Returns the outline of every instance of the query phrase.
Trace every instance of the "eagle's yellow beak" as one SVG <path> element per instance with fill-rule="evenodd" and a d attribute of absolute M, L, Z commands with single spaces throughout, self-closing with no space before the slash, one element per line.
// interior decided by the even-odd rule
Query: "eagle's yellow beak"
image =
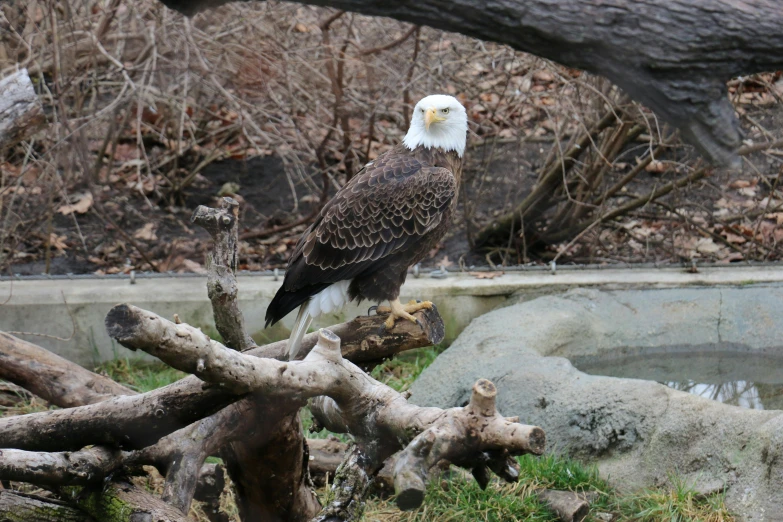
<path fill-rule="evenodd" d="M 440 122 L 445 120 L 445 118 L 438 116 L 437 109 L 433 107 L 431 107 L 426 111 L 424 120 L 425 122 L 425 129 L 428 130 L 433 123 Z"/>

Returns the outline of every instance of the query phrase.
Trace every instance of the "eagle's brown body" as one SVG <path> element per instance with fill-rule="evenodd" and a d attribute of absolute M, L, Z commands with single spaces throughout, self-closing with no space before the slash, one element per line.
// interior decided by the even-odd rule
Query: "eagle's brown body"
<path fill-rule="evenodd" d="M 348 290 L 349 299 L 377 302 L 396 299 L 406 278 L 408 268 L 422 260 L 440 240 L 448 229 L 456 201 L 462 170 L 462 158 L 454 151 L 445 152 L 441 149 L 419 147 L 411 150 L 400 144 L 368 164 L 335 195 L 300 239 L 290 259 L 284 282 L 267 309 L 266 318 L 267 325 L 275 323 L 295 308 L 334 283 L 351 280 Z"/>

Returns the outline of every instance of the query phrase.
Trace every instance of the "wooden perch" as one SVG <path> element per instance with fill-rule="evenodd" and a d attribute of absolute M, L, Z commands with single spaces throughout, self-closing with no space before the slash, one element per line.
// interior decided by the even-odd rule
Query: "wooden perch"
<path fill-rule="evenodd" d="M 6 150 L 34 133 L 42 127 L 45 121 L 42 107 L 26 69 L 22 69 L 7 77 L 0 79 L 0 154 Z"/>
<path fill-rule="evenodd" d="M 176 383 L 144 394 L 117 397 L 106 401 L 81 407 L 35 413 L 22 416 L 0 418 L 0 448 L 11 448 L 41 451 L 77 450 L 89 444 L 100 444 L 129 449 L 146 447 L 164 436 L 215 412 L 238 399 L 217 389 L 201 390 L 196 382 L 183 380 Z"/>
<path fill-rule="evenodd" d="M 775 0 L 704 0 L 697 2 L 686 0 L 527 0 L 521 3 L 502 0 L 422 0 L 415 2 L 388 2 L 384 0 L 302 0 L 302 3 L 324 6 L 371 15 L 388 17 L 420 25 L 425 25 L 499 43 L 607 77 L 640 102 L 651 108 L 659 117 L 680 129 L 682 136 L 712 162 L 725 165 L 737 165 L 737 151 L 741 144 L 740 128 L 727 94 L 726 81 L 736 76 L 780 69 L 783 65 L 783 11 Z M 189 15 L 224 4 L 229 0 L 161 0 L 168 6 Z"/>
<path fill-rule="evenodd" d="M 213 229 L 215 239 L 226 244 L 215 248 L 208 270 L 217 272 L 210 295 L 220 333 L 244 353 L 224 346 L 190 325 L 173 322 L 130 305 L 116 305 L 105 318 L 108 332 L 126 346 L 153 354 L 171 366 L 194 374 L 169 386 L 143 394 L 110 385 L 97 376 L 12 337 L 0 335 L 0 354 L 8 360 L 7 373 L 29 389 L 35 389 L 53 402 L 79 407 L 0 419 L 0 465 L 0 480 L 28 481 L 54 489 L 62 499 L 102 522 L 183 521 L 194 496 L 210 502 L 210 521 L 226 522 L 217 510 L 224 481 L 203 464 L 207 456 L 219 454 L 233 483 L 241 520 L 284 520 L 355 521 L 360 517 L 366 495 L 384 465 L 389 477 L 383 482 L 397 485 L 402 507 L 414 507 L 423 497 L 423 487 L 435 466 L 450 462 L 472 470 L 488 481 L 490 470 L 509 481 L 518 477 L 512 455 L 543 452 L 544 436 L 540 428 L 518 424 L 517 419 L 504 419 L 494 409 L 494 385 L 480 380 L 468 407 L 445 410 L 410 405 L 401 394 L 371 378 L 347 358 L 369 367 L 400 351 L 441 342 L 445 328 L 435 309 L 416 313 L 421 326 L 402 321 L 390 332 L 382 332 L 383 317 L 364 317 L 333 327 L 347 339 L 343 345 L 335 334 L 326 330 L 305 337 L 303 360 L 287 362 L 275 358 L 284 355 L 285 342 L 259 347 L 246 335 L 237 302 L 232 242 L 236 236 L 236 207 L 225 199 L 220 209 L 202 209 L 197 222 Z M 334 500 L 322 510 L 308 480 L 308 450 L 297 414 L 307 400 L 318 421 L 333 430 L 351 433 L 356 442 L 347 453 L 334 479 Z M 166 478 L 161 499 L 123 481 L 126 475 L 138 474 L 145 463 L 156 466 Z M 29 358 L 42 362 L 40 375 L 19 359 Z M 38 380 L 52 378 L 57 385 L 46 385 Z M 57 397 L 68 392 L 73 399 Z"/>
<path fill-rule="evenodd" d="M 0 515 L 4 516 L 3 520 L 31 522 L 96 522 L 89 515 L 71 506 L 67 503 L 53 498 L 47 498 L 36 495 L 27 494 L 9 490 L 0 490 Z"/>
<path fill-rule="evenodd" d="M 0 331 L 0 355 L 2 359 L 0 366 L 0 378 L 21 386 L 39 397 L 54 405 L 65 408 L 95 403 L 120 395 L 133 395 L 137 393 L 108 378 L 89 371 L 43 348 Z"/>
<path fill-rule="evenodd" d="M 355 437 L 364 461 L 372 463 L 368 470 L 374 475 L 388 457 L 399 449 L 399 444 L 415 436 L 395 468 L 395 484 L 399 505 L 406 510 L 417 507 L 423 499 L 424 486 L 430 469 L 443 459 L 463 466 L 486 452 L 502 452 L 504 477 L 514 478 L 510 456 L 526 453 L 543 453 L 545 437 L 541 429 L 504 419 L 495 410 L 495 386 L 488 381 L 478 381 L 469 406 L 444 411 L 437 408 L 422 408 L 410 404 L 396 391 L 380 383 L 366 378 L 361 370 L 343 358 L 340 349 L 340 339 L 328 330 L 320 330 L 318 343 L 303 361 L 284 362 L 270 359 L 261 360 L 226 348 L 197 329 L 185 324 L 175 324 L 156 315 L 127 305 L 119 305 L 106 316 L 111 335 L 125 346 L 145 351 L 172 366 L 237 394 L 254 393 L 270 398 L 304 401 L 308 398 L 318 397 L 310 403 L 320 422 L 333 431 L 349 432 Z"/>

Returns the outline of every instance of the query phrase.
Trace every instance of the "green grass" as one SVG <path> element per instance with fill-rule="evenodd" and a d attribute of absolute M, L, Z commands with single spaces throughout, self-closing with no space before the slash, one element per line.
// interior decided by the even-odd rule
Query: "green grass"
<path fill-rule="evenodd" d="M 367 522 L 558 522 L 560 518 L 537 499 L 535 490 L 545 488 L 572 491 L 589 496 L 591 509 L 585 522 L 600 522 L 599 515 L 611 515 L 613 522 L 733 522 L 732 518 L 724 507 L 722 494 L 702 498 L 688 485 L 673 478 L 674 487 L 643 491 L 632 495 L 623 495 L 614 490 L 599 476 L 596 468 L 571 459 L 553 455 L 540 457 L 523 456 L 518 459 L 521 468 L 519 483 L 507 484 L 496 478 L 483 491 L 467 472 L 452 472 L 450 477 L 442 477 L 430 482 L 422 509 L 411 512 L 400 512 L 394 504 L 393 498 L 385 500 L 372 499 L 368 501 L 365 516 Z"/>
<path fill-rule="evenodd" d="M 374 368 L 371 373 L 372 377 L 398 391 L 402 391 L 407 390 L 424 369 L 426 369 L 445 348 L 435 347 L 421 348 L 404 352 Z"/>
<path fill-rule="evenodd" d="M 187 374 L 171 368 L 161 362 L 126 358 L 119 358 L 101 364 L 94 369 L 95 372 L 106 376 L 138 392 L 142 393 L 163 387 L 187 376 Z"/>

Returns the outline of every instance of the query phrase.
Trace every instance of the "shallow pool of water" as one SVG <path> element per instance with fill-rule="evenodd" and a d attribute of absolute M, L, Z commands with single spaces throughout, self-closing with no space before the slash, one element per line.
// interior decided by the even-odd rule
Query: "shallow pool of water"
<path fill-rule="evenodd" d="M 724 344 L 679 347 L 675 346 L 650 348 L 619 348 L 608 354 L 596 356 L 576 356 L 570 358 L 573 366 L 586 373 L 596 375 L 653 380 L 674 388 L 728 404 L 754 409 L 768 409 L 783 410 L 783 347 L 761 351 L 724 343 Z"/>

